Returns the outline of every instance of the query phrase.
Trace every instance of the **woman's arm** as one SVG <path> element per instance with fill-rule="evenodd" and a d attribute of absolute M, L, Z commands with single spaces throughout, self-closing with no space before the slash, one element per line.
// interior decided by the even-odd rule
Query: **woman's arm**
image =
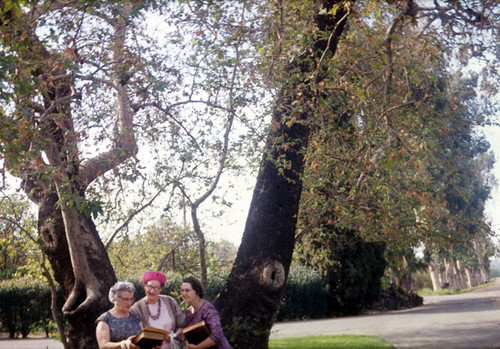
<path fill-rule="evenodd" d="M 98 344 L 99 349 L 135 349 L 140 348 L 133 344 L 132 339 L 136 336 L 132 336 L 125 340 L 118 342 L 110 342 L 110 332 L 109 325 L 103 321 L 99 321 L 97 325 L 96 332 L 96 336 Z"/>
<path fill-rule="evenodd" d="M 204 312 L 203 317 L 208 328 L 210 332 L 209 338 L 214 344 L 219 345 L 223 341 L 224 335 L 223 333 L 219 315 L 217 311 L 213 305 L 209 304 L 208 305 Z M 204 348 L 206 347 L 201 347 Z"/>
<path fill-rule="evenodd" d="M 120 343 L 110 342 L 110 331 L 109 326 L 106 322 L 102 321 L 99 321 L 97 325 L 96 332 L 96 337 L 98 344 L 99 349 L 122 349 Z"/>

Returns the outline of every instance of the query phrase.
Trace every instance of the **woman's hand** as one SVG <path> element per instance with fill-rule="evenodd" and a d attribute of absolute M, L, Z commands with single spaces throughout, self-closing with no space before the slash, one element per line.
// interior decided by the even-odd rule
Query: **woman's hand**
<path fill-rule="evenodd" d="M 177 338 L 181 336 L 182 334 L 183 328 L 179 328 L 175 333 L 175 334 Z"/>
<path fill-rule="evenodd" d="M 132 336 L 128 338 L 125 340 L 126 348 L 129 349 L 142 349 L 138 346 L 136 345 L 131 341 L 137 336 Z"/>

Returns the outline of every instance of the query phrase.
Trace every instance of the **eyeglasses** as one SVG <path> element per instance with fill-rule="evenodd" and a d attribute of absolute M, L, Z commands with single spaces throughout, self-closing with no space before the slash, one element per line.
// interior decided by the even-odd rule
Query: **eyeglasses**
<path fill-rule="evenodd" d="M 152 291 L 160 290 L 164 287 L 160 286 L 154 286 L 147 284 L 146 283 L 145 287 Z"/>
<path fill-rule="evenodd" d="M 131 297 L 133 298 L 131 298 L 117 297 L 119 298 L 126 302 L 134 302 L 135 298 Z"/>

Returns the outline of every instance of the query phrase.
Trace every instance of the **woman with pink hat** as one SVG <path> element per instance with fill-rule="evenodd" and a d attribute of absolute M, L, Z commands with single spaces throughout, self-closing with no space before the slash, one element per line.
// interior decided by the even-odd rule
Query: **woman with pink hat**
<path fill-rule="evenodd" d="M 166 282 L 166 275 L 158 271 L 148 271 L 143 274 L 140 282 L 143 286 L 146 295 L 134 304 L 130 310 L 140 316 L 144 327 L 151 326 L 175 333 L 178 337 L 182 332 L 182 328 L 186 326 L 185 317 L 177 301 L 172 297 L 161 294 Z M 174 349 L 170 342 L 165 341 L 160 349 Z"/>

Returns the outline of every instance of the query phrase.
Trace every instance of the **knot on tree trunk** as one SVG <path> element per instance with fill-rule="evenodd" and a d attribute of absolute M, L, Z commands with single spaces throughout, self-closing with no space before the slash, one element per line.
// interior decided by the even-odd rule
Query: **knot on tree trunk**
<path fill-rule="evenodd" d="M 283 266 L 280 262 L 276 261 L 266 262 L 262 267 L 262 270 L 260 274 L 260 278 L 259 282 L 264 285 L 271 288 L 278 289 L 284 286 L 285 282 L 285 271 Z"/>

